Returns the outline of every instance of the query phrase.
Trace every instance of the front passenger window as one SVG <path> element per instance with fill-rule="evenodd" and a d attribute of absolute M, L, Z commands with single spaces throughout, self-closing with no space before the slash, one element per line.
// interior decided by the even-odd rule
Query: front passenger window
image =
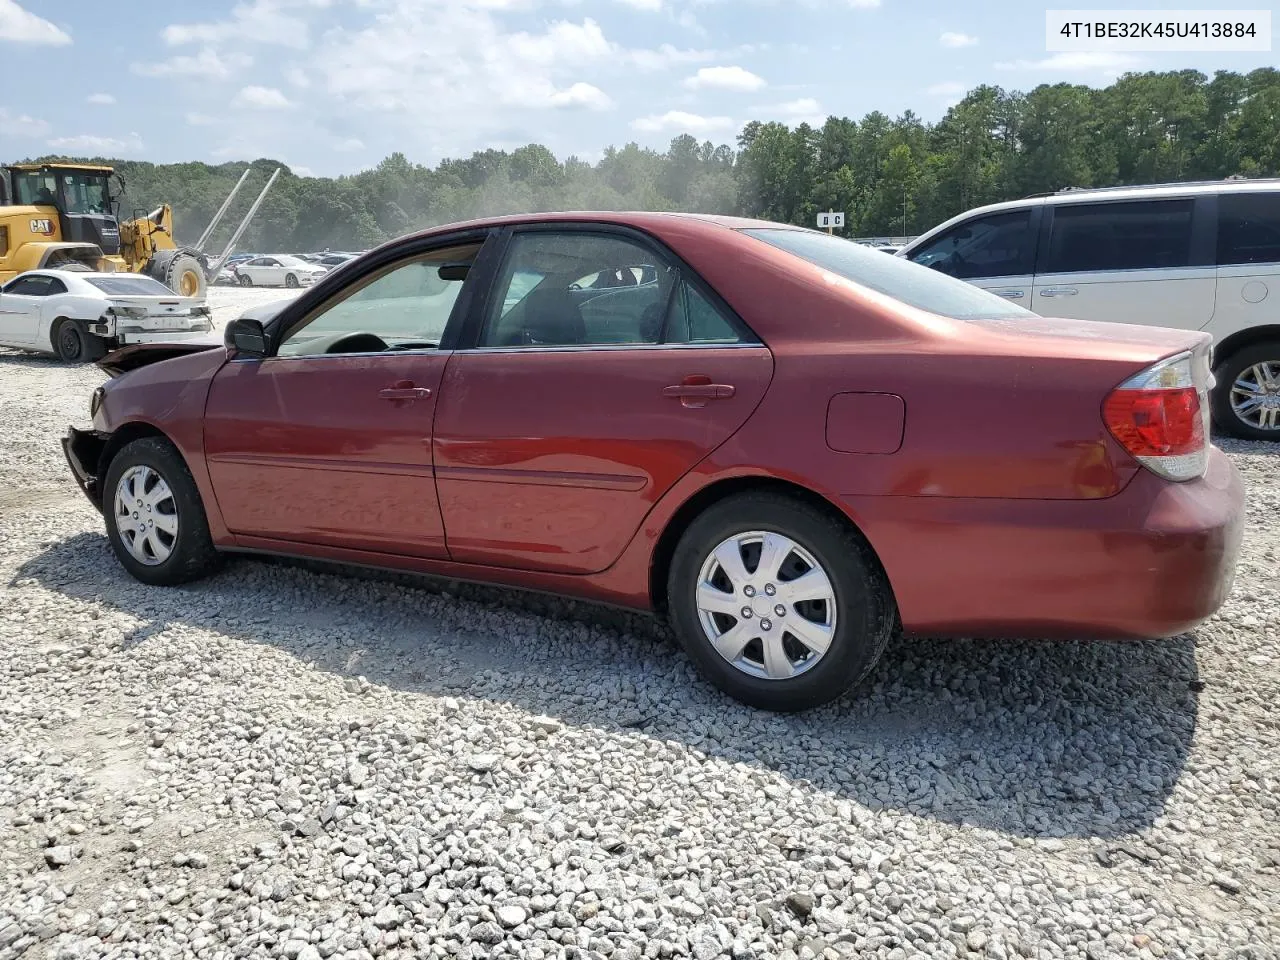
<path fill-rule="evenodd" d="M 288 334 L 278 350 L 278 355 L 288 357 L 430 349 L 438 347 L 464 281 L 455 268 L 473 261 L 480 248 L 480 243 L 441 250 L 397 265 L 354 284 Z M 452 269 L 442 276 L 441 268 L 448 263 Z"/>
<path fill-rule="evenodd" d="M 1031 274 L 1034 244 L 1031 228 L 1031 210 L 1024 210 L 994 214 L 959 224 L 911 255 L 910 260 L 957 278 L 968 280 Z"/>

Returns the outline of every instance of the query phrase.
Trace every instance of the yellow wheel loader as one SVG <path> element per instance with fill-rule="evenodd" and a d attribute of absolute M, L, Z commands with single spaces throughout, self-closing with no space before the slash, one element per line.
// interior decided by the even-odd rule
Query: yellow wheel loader
<path fill-rule="evenodd" d="M 219 259 L 212 265 L 202 248 L 250 172 L 246 171 L 195 247 L 180 247 L 174 239 L 172 208 L 167 204 L 128 220 L 118 220 L 119 197 L 109 191 L 113 168 L 99 165 L 46 162 L 9 165 L 0 178 L 0 284 L 27 270 L 63 268 L 111 272 L 120 271 L 140 273 L 153 277 L 184 297 L 204 297 L 209 280 L 222 266 L 280 172 L 276 170 Z"/>

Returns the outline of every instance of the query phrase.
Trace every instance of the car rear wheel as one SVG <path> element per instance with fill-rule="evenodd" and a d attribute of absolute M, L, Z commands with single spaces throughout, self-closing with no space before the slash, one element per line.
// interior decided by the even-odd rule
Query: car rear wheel
<path fill-rule="evenodd" d="M 778 711 L 804 710 L 831 701 L 862 680 L 881 655 L 894 629 L 895 613 L 891 593 L 870 550 L 853 531 L 824 512 L 798 500 L 770 493 L 736 495 L 712 506 L 691 523 L 676 547 L 668 577 L 668 608 L 673 627 L 686 651 L 708 679 L 729 695 L 752 706 Z"/>
<path fill-rule="evenodd" d="M 199 492 L 180 453 L 167 439 L 151 437 L 130 442 L 114 457 L 105 475 L 103 510 L 109 542 L 121 563 L 137 580 L 154 585 L 175 585 L 201 578 L 217 567 L 220 557 L 213 545 Z"/>
<path fill-rule="evenodd" d="M 57 357 L 65 363 L 79 363 L 100 359 L 105 353 L 105 344 L 98 338 L 89 334 L 80 323 L 74 320 L 64 318 L 56 321 L 52 334 L 52 342 Z"/>
<path fill-rule="evenodd" d="M 1214 371 L 1216 385 L 1211 402 L 1214 422 L 1220 430 L 1230 435 L 1246 439 L 1280 441 L 1280 341 L 1270 341 L 1247 347 L 1227 357 Z"/>

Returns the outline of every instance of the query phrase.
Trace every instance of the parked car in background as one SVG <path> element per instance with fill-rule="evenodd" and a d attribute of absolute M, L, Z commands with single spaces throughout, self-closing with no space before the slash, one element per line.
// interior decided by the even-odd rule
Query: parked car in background
<path fill-rule="evenodd" d="M 308 286 L 327 272 L 327 268 L 309 263 L 291 255 L 259 256 L 238 264 L 235 269 L 239 282 L 242 286 L 279 286 L 293 288 Z"/>
<path fill-rule="evenodd" d="M 1213 421 L 1222 432 L 1251 439 L 1280 440 L 1280 180 L 1228 180 L 1203 183 L 1067 191 L 979 208 L 950 219 L 904 247 L 899 256 L 973 283 L 1043 315 L 1203 330 L 1214 337 Z"/>
<path fill-rule="evenodd" d="M 211 310 L 201 298 L 183 298 L 160 282 L 144 275 L 63 270 L 38 270 L 21 273 L 0 288 L 0 346 L 16 347 L 51 353 L 68 363 L 97 359 L 111 349 L 129 344 L 207 339 L 211 326 Z"/>
<path fill-rule="evenodd" d="M 342 253 L 340 254 L 327 254 L 317 259 L 315 262 L 329 269 L 342 265 L 356 258 L 357 254 L 350 254 Z"/>
<path fill-rule="evenodd" d="M 116 557 L 140 581 L 165 586 L 210 572 L 224 552 L 250 550 L 396 568 L 537 589 L 666 613 L 691 659 L 722 689 L 752 705 L 787 711 L 835 698 L 867 674 L 896 629 L 929 636 L 1167 637 L 1184 632 L 1219 608 L 1230 587 L 1242 529 L 1242 487 L 1231 461 L 1207 440 L 1208 336 L 1200 332 L 1043 318 L 959 280 L 823 233 L 761 221 L 656 213 L 534 214 L 438 228 L 402 239 L 336 271 L 294 300 L 250 312 L 228 325 L 225 347 L 173 358 L 173 349 L 123 351 L 101 362 L 115 377 L 94 396 L 91 429 L 71 429 L 63 443 L 75 478 L 102 511 Z"/>

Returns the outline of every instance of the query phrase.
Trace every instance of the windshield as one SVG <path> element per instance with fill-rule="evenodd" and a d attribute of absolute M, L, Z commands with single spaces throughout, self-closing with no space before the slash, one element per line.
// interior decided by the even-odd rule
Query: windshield
<path fill-rule="evenodd" d="M 134 275 L 133 276 L 85 277 L 86 281 L 101 291 L 114 296 L 159 296 L 176 297 L 175 293 L 163 284 L 149 277 Z"/>
<path fill-rule="evenodd" d="M 15 200 L 19 205 L 58 206 L 69 214 L 101 214 L 109 212 L 108 178 L 106 174 L 49 170 L 45 171 L 13 171 L 13 183 Z"/>
<path fill-rule="evenodd" d="M 957 320 L 971 320 L 997 318 L 1032 318 L 1034 314 L 994 294 L 904 259 L 856 243 L 813 231 L 766 228 L 750 228 L 743 233 L 786 251 L 853 282 L 917 308 Z"/>

